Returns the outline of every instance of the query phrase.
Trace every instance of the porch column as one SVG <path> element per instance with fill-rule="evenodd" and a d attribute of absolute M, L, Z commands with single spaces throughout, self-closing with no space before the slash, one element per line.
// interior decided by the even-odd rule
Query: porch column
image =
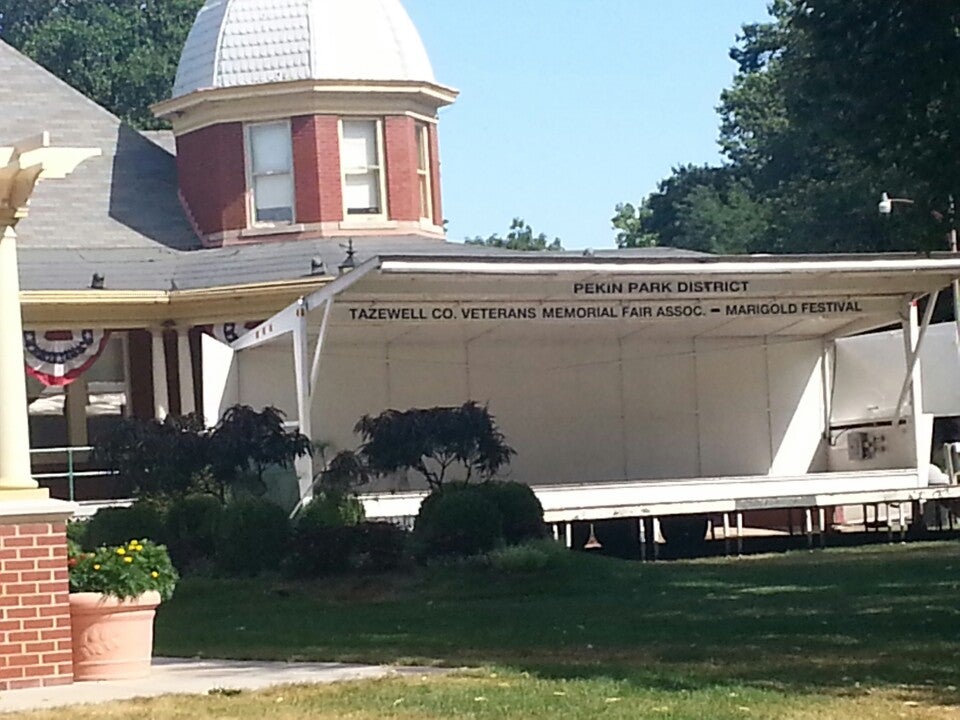
<path fill-rule="evenodd" d="M 67 444 L 72 447 L 82 447 L 88 445 L 87 407 L 88 403 L 88 384 L 85 377 L 79 377 L 66 387 L 64 408 L 67 426 Z"/>
<path fill-rule="evenodd" d="M 162 422 L 169 413 L 169 401 L 164 340 L 164 330 L 160 327 L 149 328 L 152 342 L 151 348 L 154 403 L 154 418 Z"/>
<path fill-rule="evenodd" d="M 21 312 L 19 298 L 19 283 L 16 246 L 16 234 L 12 226 L 6 225 L 0 236 L 0 340 L 0 438 L 0 493 L 7 491 L 37 491 L 38 484 L 32 479 L 29 450 L 29 436 Z"/>
<path fill-rule="evenodd" d="M 194 392 L 193 365 L 188 328 L 178 326 L 176 330 L 177 338 L 177 349 L 180 401 L 180 415 L 186 415 L 195 412 L 196 408 Z"/>
<path fill-rule="evenodd" d="M 123 369 L 124 389 L 124 395 L 123 416 L 127 418 L 133 417 L 133 386 L 131 374 L 130 341 L 129 330 L 122 333 L 121 340 Z"/>

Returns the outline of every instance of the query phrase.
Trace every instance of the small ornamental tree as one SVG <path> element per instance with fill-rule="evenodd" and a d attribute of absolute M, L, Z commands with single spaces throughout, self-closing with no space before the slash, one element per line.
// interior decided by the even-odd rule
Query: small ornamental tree
<path fill-rule="evenodd" d="M 259 412 L 248 406 L 237 405 L 228 409 L 215 428 L 205 428 L 201 415 L 169 416 L 163 422 L 131 419 L 125 420 L 96 447 L 96 457 L 116 469 L 131 491 L 140 496 L 181 496 L 198 490 L 215 495 L 223 503 L 244 477 L 254 477 L 262 488 L 267 488 L 262 477 L 270 464 L 288 468 L 296 458 L 311 453 L 313 444 L 304 434 L 285 428 L 283 412 L 270 406 Z"/>
<path fill-rule="evenodd" d="M 363 440 L 359 453 L 370 472 L 383 474 L 412 469 L 424 476 L 431 489 L 441 489 L 453 468 L 462 468 L 462 476 L 457 479 L 467 482 L 475 478 L 490 480 L 516 453 L 506 442 L 488 408 L 471 401 L 459 407 L 416 408 L 405 411 L 387 410 L 375 417 L 365 415 L 356 425 L 355 430 Z"/>
<path fill-rule="evenodd" d="M 114 468 L 129 491 L 140 496 L 175 495 L 187 492 L 198 476 L 202 474 L 209 461 L 203 418 L 198 413 L 185 416 L 169 416 L 161 422 L 156 420 L 122 419 L 115 429 L 96 446 L 94 457 Z"/>
<path fill-rule="evenodd" d="M 235 485 L 242 477 L 252 475 L 265 491 L 266 487 L 263 477 L 265 470 L 273 464 L 288 469 L 298 457 L 312 454 L 312 444 L 309 438 L 301 433 L 286 428 L 284 414 L 275 407 L 267 407 L 259 412 L 247 405 L 235 405 L 227 410 L 210 435 L 211 474 L 220 486 L 222 499 L 224 488 Z"/>

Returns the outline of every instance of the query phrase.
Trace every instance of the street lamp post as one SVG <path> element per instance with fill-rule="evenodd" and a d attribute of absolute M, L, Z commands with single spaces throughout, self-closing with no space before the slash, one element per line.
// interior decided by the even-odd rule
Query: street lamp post
<path fill-rule="evenodd" d="M 948 199 L 948 219 L 949 227 L 947 235 L 948 244 L 950 251 L 956 253 L 958 249 L 958 239 L 955 218 L 955 203 L 952 193 Z M 887 193 L 883 192 L 877 209 L 881 215 L 887 216 L 891 214 L 894 204 L 903 204 L 916 205 L 915 201 L 908 198 L 890 198 Z M 953 306 L 957 335 L 958 345 L 960 345 L 960 279 L 954 279 L 951 284 L 953 297 Z M 938 213 L 933 214 L 938 219 L 942 219 L 942 215 Z"/>
<path fill-rule="evenodd" d="M 100 150 L 93 148 L 51 148 L 47 132 L 39 136 L 7 146 L 0 146 L 0 501 L 12 499 L 40 499 L 48 496 L 31 477 L 21 314 L 15 228 L 18 222 L 26 216 L 28 203 L 37 182 L 43 179 L 63 179 L 85 160 L 100 154 Z"/>

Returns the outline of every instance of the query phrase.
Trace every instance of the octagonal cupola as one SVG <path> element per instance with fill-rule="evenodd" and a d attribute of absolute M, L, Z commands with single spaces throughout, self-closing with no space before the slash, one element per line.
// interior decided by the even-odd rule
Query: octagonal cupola
<path fill-rule="evenodd" d="M 383 235 L 443 236 L 437 130 L 438 109 L 455 101 L 457 92 L 436 82 L 423 42 L 399 0 L 208 0 L 199 11 L 182 53 L 171 98 L 153 106 L 156 114 L 171 121 L 176 136 L 180 191 L 183 204 L 204 244 L 216 245 L 276 238 Z"/>

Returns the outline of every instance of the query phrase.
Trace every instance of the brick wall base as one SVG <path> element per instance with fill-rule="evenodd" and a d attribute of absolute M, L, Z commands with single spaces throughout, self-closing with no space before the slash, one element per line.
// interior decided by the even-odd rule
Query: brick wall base
<path fill-rule="evenodd" d="M 72 504 L 53 501 L 25 504 L 4 501 L 0 496 L 0 691 L 73 683 L 73 676 L 65 518 L 72 515 Z"/>

